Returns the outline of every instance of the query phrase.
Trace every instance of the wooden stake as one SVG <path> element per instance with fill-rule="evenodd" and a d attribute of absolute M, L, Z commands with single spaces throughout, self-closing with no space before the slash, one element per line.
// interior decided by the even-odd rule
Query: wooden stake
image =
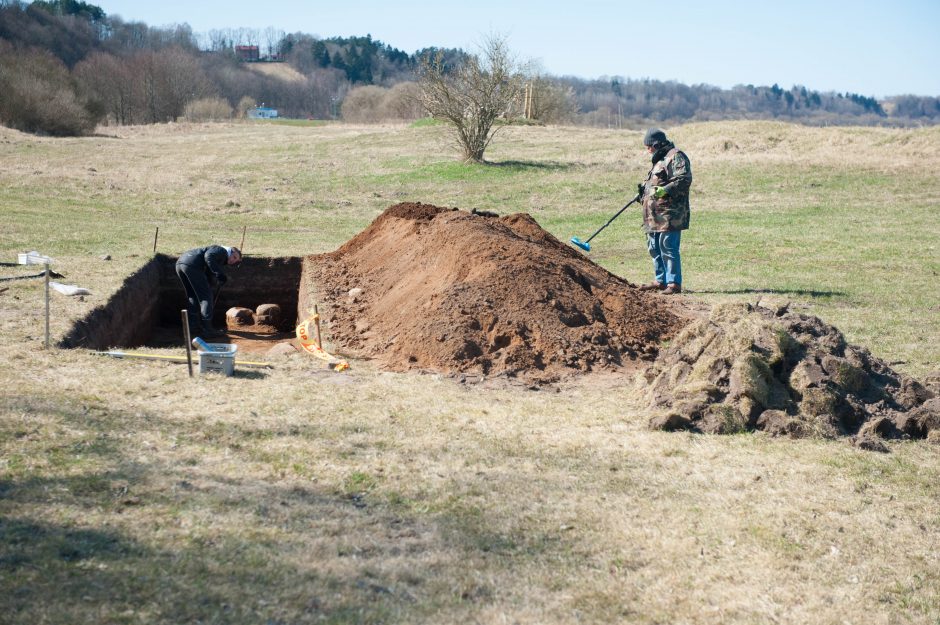
<path fill-rule="evenodd" d="M 155 236 L 154 235 L 153 253 L 156 254 L 159 231 L 159 227 L 156 227 Z"/>
<path fill-rule="evenodd" d="M 315 303 L 314 307 L 315 327 L 316 338 L 316 342 L 319 349 L 322 350 L 322 345 L 320 323 L 320 318 L 317 305 Z"/>
<path fill-rule="evenodd" d="M 245 236 L 247 228 L 246 224 L 244 227 L 243 225 L 243 231 L 241 241 L 241 245 L 240 243 L 239 249 L 242 253 L 243 256 L 244 254 L 244 246 Z"/>
<path fill-rule="evenodd" d="M 45 341 L 45 346 L 47 350 L 50 346 L 50 267 L 48 263 L 45 263 Z"/>
<path fill-rule="evenodd" d="M 190 332 L 188 317 L 188 309 L 182 309 L 181 314 L 183 326 L 184 338 L 186 349 L 189 378 L 194 376 L 192 360 L 192 350 Z"/>

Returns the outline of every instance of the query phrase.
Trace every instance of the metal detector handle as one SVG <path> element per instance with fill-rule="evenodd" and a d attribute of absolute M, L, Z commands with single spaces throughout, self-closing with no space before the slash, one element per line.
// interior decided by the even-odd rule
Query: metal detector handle
<path fill-rule="evenodd" d="M 603 230 L 608 226 L 621 214 L 631 205 L 639 200 L 641 196 L 639 194 L 624 206 L 615 214 L 602 226 L 583 243 L 589 244 L 591 240 L 599 234 Z"/>

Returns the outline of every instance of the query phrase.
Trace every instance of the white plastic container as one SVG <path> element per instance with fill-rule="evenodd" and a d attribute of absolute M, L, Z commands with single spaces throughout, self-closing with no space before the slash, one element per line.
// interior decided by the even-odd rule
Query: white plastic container
<path fill-rule="evenodd" d="M 50 264 L 54 263 L 53 259 L 47 256 L 43 255 L 36 251 L 31 251 L 26 253 L 18 253 L 18 264 L 23 265 L 39 265 Z"/>
<path fill-rule="evenodd" d="M 202 349 L 198 349 L 199 361 L 199 370 L 200 374 L 211 372 L 221 373 L 226 376 L 233 376 L 234 372 L 234 363 L 237 350 L 237 344 L 206 343 L 210 350 L 209 352 Z"/>

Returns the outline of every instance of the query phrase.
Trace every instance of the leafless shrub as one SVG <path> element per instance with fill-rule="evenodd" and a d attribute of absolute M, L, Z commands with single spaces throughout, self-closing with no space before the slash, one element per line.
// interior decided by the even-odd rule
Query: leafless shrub
<path fill-rule="evenodd" d="M 76 86 L 64 64 L 50 53 L 36 49 L 15 49 L 10 44 L 0 45 L 0 123 L 22 131 L 60 136 L 84 135 L 93 131 L 101 114 L 100 109 L 80 95 Z"/>
<path fill-rule="evenodd" d="M 456 134 L 456 141 L 466 161 L 482 162 L 486 148 L 499 128 L 495 123 L 499 117 L 511 119 L 517 111 L 522 82 L 518 65 L 511 55 L 504 38 L 493 35 L 484 40 L 480 56 L 469 56 L 455 68 L 446 66 L 440 53 L 424 58 L 418 70 L 422 104 L 428 112 L 452 126 Z"/>
<path fill-rule="evenodd" d="M 240 119 L 246 118 L 248 110 L 258 107 L 255 99 L 249 96 L 242 96 L 238 103 L 235 110 L 235 116 Z"/>
<path fill-rule="evenodd" d="M 223 98 L 214 97 L 197 100 L 187 103 L 184 109 L 184 116 L 188 121 L 197 122 L 220 121 L 228 120 L 232 118 L 233 110 L 229 103 Z"/>
<path fill-rule="evenodd" d="M 384 116 L 383 106 L 388 89 L 372 85 L 353 88 L 346 96 L 341 107 L 342 120 L 354 123 L 374 123 L 382 121 Z"/>
<path fill-rule="evenodd" d="M 347 95 L 341 106 L 342 118 L 346 121 L 356 123 L 377 123 L 385 121 L 408 121 L 423 117 L 424 109 L 420 101 L 420 88 L 415 82 L 398 83 L 390 88 L 374 86 L 363 86 L 352 89 Z"/>
<path fill-rule="evenodd" d="M 402 82 L 394 85 L 387 92 L 383 106 L 387 118 L 391 119 L 411 121 L 425 116 L 425 110 L 421 103 L 420 96 L 421 91 L 419 85 L 413 82 Z"/>
<path fill-rule="evenodd" d="M 573 88 L 541 76 L 536 76 L 528 80 L 529 92 L 529 103 L 528 118 L 549 124 L 566 122 L 574 119 L 578 109 Z"/>

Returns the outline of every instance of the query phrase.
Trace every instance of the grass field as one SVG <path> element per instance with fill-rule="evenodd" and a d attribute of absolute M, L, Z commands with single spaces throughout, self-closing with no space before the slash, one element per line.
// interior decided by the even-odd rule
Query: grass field
<path fill-rule="evenodd" d="M 878 623 L 940 624 L 940 450 L 925 442 L 889 442 L 890 455 L 861 451 L 839 441 L 771 439 L 761 434 L 710 436 L 648 431 L 646 414 L 630 401 L 631 380 L 604 375 L 542 391 L 464 386 L 445 376 L 390 373 L 356 360 L 347 374 L 334 374 L 299 356 L 276 360 L 274 369 L 231 378 L 189 377 L 180 365 L 103 359 L 81 351 L 43 350 L 44 302 L 41 280 L 0 283 L 0 623 Z M 334 250 L 391 205 L 405 200 L 530 215 L 560 239 L 589 236 L 628 200 L 649 167 L 638 131 L 529 127 L 502 129 L 488 152 L 489 166 L 459 164 L 444 127 L 259 124 L 109 128 L 84 139 L 35 138 L 0 128 L 0 261 L 32 248 L 53 256 L 64 282 L 93 290 L 84 300 L 52 294 L 52 338 L 111 296 L 126 276 L 149 259 L 157 226 L 159 251 L 171 254 L 212 242 L 237 243 L 246 225 L 246 253 L 285 257 Z M 722 122 L 667 129 L 691 159 L 694 173 L 692 229 L 683 235 L 685 287 L 703 302 L 753 301 L 770 293 L 834 325 L 901 371 L 923 378 L 940 364 L 940 129 L 812 128 L 765 122 Z M 592 259 L 634 283 L 649 280 L 649 264 L 637 213 L 630 210 L 592 242 Z"/>

